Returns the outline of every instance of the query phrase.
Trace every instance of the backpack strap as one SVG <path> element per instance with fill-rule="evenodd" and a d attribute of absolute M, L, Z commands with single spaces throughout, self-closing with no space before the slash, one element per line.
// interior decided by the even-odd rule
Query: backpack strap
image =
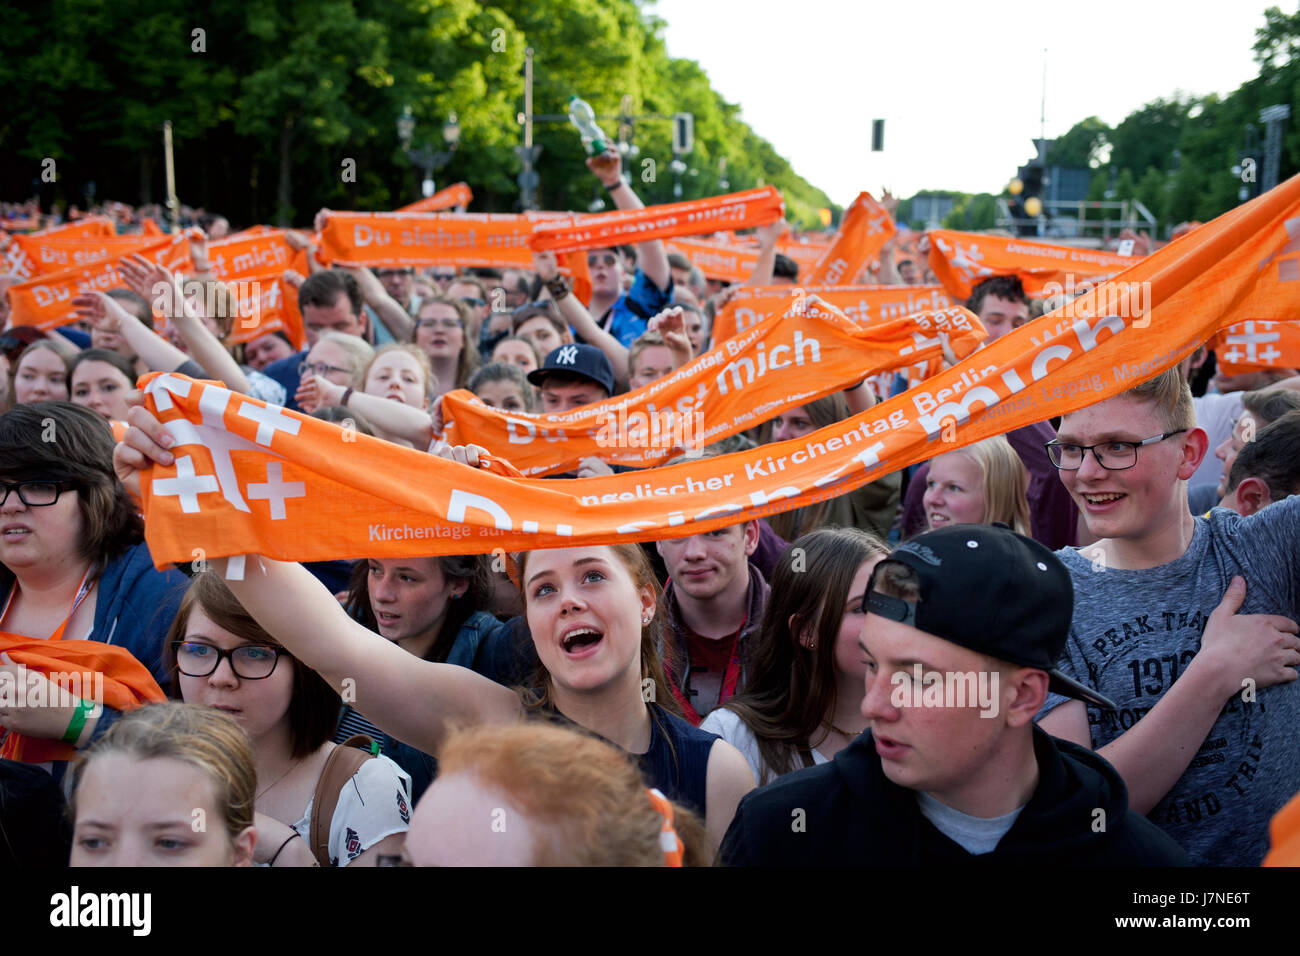
<path fill-rule="evenodd" d="M 356 734 L 336 746 L 328 758 L 319 778 L 314 794 L 309 830 L 309 845 L 319 864 L 324 867 L 332 866 L 329 851 L 330 826 L 343 787 L 378 750 L 376 742 L 366 734 Z"/>

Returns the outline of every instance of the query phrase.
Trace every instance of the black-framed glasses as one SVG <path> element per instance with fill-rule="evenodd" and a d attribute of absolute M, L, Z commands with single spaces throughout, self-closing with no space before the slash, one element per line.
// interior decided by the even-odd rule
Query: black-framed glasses
<path fill-rule="evenodd" d="M 1107 470 L 1124 470 L 1133 467 L 1137 461 L 1137 449 L 1143 446 L 1155 444 L 1188 430 L 1184 428 L 1171 431 L 1138 441 L 1113 440 L 1091 445 L 1063 443 L 1055 439 L 1044 444 L 1050 459 L 1059 470 L 1076 470 L 1082 466 L 1086 452 L 1092 451 L 1098 463 Z"/>
<path fill-rule="evenodd" d="M 207 677 L 214 673 L 223 658 L 229 658 L 232 670 L 238 678 L 250 680 L 267 679 L 274 671 L 283 649 L 267 645 L 247 644 L 231 650 L 224 650 L 213 645 L 199 642 L 177 641 L 172 644 L 175 652 L 178 670 L 187 677 Z"/>
<path fill-rule="evenodd" d="M 67 489 L 67 485 L 58 482 L 35 480 L 15 483 L 0 482 L 0 507 L 4 506 L 11 491 L 16 492 L 21 502 L 28 507 L 43 507 L 55 504 L 61 492 Z"/>
<path fill-rule="evenodd" d="M 304 360 L 299 365 L 298 370 L 300 378 L 304 378 L 309 374 L 325 377 L 332 372 L 344 373 L 350 375 L 352 374 L 352 369 L 334 366 L 323 363 L 310 363 Z"/>

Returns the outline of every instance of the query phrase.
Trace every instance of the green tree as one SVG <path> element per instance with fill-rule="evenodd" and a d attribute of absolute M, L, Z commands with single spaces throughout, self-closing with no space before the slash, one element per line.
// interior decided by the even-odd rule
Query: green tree
<path fill-rule="evenodd" d="M 1065 135 L 1053 141 L 1048 151 L 1047 161 L 1049 165 L 1085 166 L 1096 169 L 1103 164 L 1109 155 L 1111 128 L 1094 115 L 1074 125 Z"/>

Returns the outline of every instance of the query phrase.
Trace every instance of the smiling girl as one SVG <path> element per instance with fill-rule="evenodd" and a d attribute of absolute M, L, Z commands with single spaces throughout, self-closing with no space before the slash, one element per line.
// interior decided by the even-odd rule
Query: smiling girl
<path fill-rule="evenodd" d="M 1005 523 L 1019 534 L 1028 536 L 1030 524 L 1027 496 L 1028 474 L 1021 460 L 1003 435 L 988 438 L 961 449 L 940 455 L 931 461 L 923 503 L 929 530 L 960 524 Z"/>

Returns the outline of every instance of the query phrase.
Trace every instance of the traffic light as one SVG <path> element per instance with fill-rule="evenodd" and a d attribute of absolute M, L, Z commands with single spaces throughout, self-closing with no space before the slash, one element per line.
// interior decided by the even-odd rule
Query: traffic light
<path fill-rule="evenodd" d="M 1021 186 L 1020 191 L 1014 195 L 1008 206 L 1014 219 L 1021 220 L 1034 220 L 1042 211 L 1042 194 L 1045 169 L 1042 164 L 1035 162 L 1019 167 L 1016 178 Z M 1038 234 L 1038 224 L 1034 222 L 1023 222 L 1016 225 L 1017 234 L 1027 236 Z"/>

